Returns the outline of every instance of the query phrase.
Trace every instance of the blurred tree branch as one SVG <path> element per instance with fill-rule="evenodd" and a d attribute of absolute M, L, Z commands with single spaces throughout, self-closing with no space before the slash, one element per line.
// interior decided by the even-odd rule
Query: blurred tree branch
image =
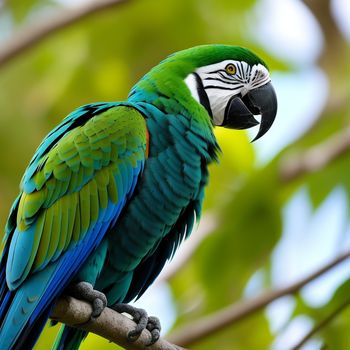
<path fill-rule="evenodd" d="M 347 47 L 347 44 L 345 39 L 340 31 L 331 11 L 331 0 L 304 0 L 305 5 L 308 7 L 315 17 L 319 24 L 321 28 L 324 37 L 322 54 L 319 58 L 319 66 L 327 72 L 331 71 L 333 73 L 337 61 L 343 60 L 344 56 L 343 54 Z"/>
<path fill-rule="evenodd" d="M 347 127 L 346 129 L 337 133 L 325 141 L 297 155 L 286 158 L 281 161 L 280 173 L 282 180 L 286 181 L 286 182 L 294 180 L 303 175 L 320 170 L 339 158 L 350 150 L 350 127 Z"/>
<path fill-rule="evenodd" d="M 323 69 L 329 80 L 329 95 L 323 111 L 306 133 L 310 133 L 317 124 L 320 118 L 328 117 L 332 117 L 335 110 L 348 103 L 349 98 L 347 86 L 344 86 L 343 71 L 338 68 L 348 64 L 347 42 L 340 31 L 331 11 L 330 0 L 304 0 L 305 4 L 314 15 L 320 26 L 324 37 L 323 50 L 318 60 L 319 66 Z M 346 128 L 332 136 L 327 140 L 299 154 L 289 156 L 282 158 L 280 166 L 280 172 L 281 178 L 285 181 L 292 181 L 305 174 L 315 172 L 320 170 L 343 155 L 350 150 L 350 128 Z M 306 137 L 305 133 L 302 137 Z"/>
<path fill-rule="evenodd" d="M 260 310 L 272 302 L 284 296 L 296 293 L 303 287 L 318 277 L 322 275 L 331 269 L 350 257 L 350 250 L 340 255 L 316 271 L 294 283 L 276 290 L 267 291 L 261 295 L 255 298 L 246 300 L 229 306 L 203 318 L 191 324 L 177 330 L 168 338 L 170 342 L 178 344 L 185 347 L 191 346 L 195 343 L 202 340 L 207 337 L 212 335 L 217 332 L 240 321 L 250 315 Z"/>
<path fill-rule="evenodd" d="M 161 338 L 154 344 L 150 346 L 146 345 L 150 342 L 151 337 L 150 333 L 146 330 L 142 332 L 139 338 L 133 342 L 129 342 L 127 339 L 127 334 L 135 328 L 135 323 L 127 317 L 109 308 L 105 308 L 101 315 L 94 320 L 89 321 L 92 310 L 91 306 L 89 303 L 70 297 L 62 297 L 57 302 L 51 315 L 51 319 L 64 323 L 70 326 L 85 330 L 101 336 L 108 340 L 117 344 L 128 350 L 139 350 L 143 349 L 152 350 L 185 350 L 182 348 L 172 344 Z"/>
<path fill-rule="evenodd" d="M 297 344 L 290 350 L 300 350 L 307 342 L 309 340 L 318 332 L 323 328 L 330 324 L 336 317 L 348 307 L 350 303 L 350 298 L 343 303 L 339 306 L 331 313 L 325 318 L 311 329 Z"/>
<path fill-rule="evenodd" d="M 324 47 L 321 55 L 319 58 L 319 64 L 328 77 L 330 84 L 328 100 L 323 111 L 306 133 L 300 137 L 302 138 L 312 131 L 317 124 L 320 118 L 331 116 L 336 109 L 348 102 L 348 98 L 344 94 L 348 95 L 347 89 L 345 92 L 341 87 L 341 84 L 337 83 L 339 79 L 339 74 L 343 71 L 338 68 L 348 61 L 346 52 L 347 48 L 347 43 L 336 23 L 330 9 L 330 0 L 303 0 L 311 11 L 319 23 L 324 36 Z M 348 128 L 339 132 L 332 136 L 327 140 L 299 154 L 291 155 L 282 158 L 280 166 L 280 174 L 283 181 L 292 181 L 303 175 L 320 170 L 350 150 L 350 144 L 349 140 L 350 134 L 350 129 Z"/>
<path fill-rule="evenodd" d="M 348 88 L 344 89 L 343 74 L 343 70 L 338 67 L 347 66 L 349 61 L 348 44 L 337 24 L 331 11 L 331 0 L 303 0 L 304 3 L 309 9 L 315 18 L 319 25 L 323 35 L 323 46 L 322 51 L 317 61 L 319 66 L 326 75 L 329 83 L 329 94 L 324 109 L 314 121 L 307 131 L 300 137 L 303 138 L 312 132 L 314 128 L 318 125 L 319 120 L 332 115 L 333 110 L 338 108 L 348 102 Z"/>
<path fill-rule="evenodd" d="M 50 35 L 75 23 L 93 14 L 124 3 L 131 0 L 94 0 L 96 1 L 91 1 L 79 7 L 60 11 L 59 13 L 48 18 L 45 21 L 25 27 L 18 31 L 0 50 L 0 67 L 11 61 L 13 59 L 36 45 Z"/>
<path fill-rule="evenodd" d="M 0 0 L 0 11 L 4 8 L 6 1 L 7 0 Z"/>

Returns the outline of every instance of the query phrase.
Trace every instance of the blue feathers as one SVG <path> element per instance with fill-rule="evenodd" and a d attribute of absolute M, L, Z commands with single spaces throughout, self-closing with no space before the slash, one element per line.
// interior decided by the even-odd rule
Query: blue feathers
<path fill-rule="evenodd" d="M 27 275 L 32 263 L 30 262 L 31 260 L 32 252 L 35 239 L 35 225 L 32 225 L 25 233 L 16 228 L 11 241 L 8 255 L 8 259 L 6 267 L 6 279 L 10 290 L 17 288 L 19 284 L 23 281 L 23 278 Z"/>

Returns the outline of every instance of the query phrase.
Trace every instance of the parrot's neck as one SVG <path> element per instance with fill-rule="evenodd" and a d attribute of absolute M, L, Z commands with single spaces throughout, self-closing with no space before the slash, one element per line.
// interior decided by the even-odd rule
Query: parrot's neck
<path fill-rule="evenodd" d="M 217 155 L 220 150 L 213 132 L 213 126 L 211 118 L 205 108 L 193 98 L 191 92 L 182 78 L 174 74 L 167 75 L 166 79 L 157 79 L 159 71 L 151 71 L 133 87 L 127 100 L 133 103 L 137 103 L 141 108 L 145 110 L 145 115 L 157 115 L 159 122 L 169 123 L 171 119 L 187 126 L 193 132 L 206 144 L 207 154 L 203 156 L 210 162 L 217 159 Z"/>

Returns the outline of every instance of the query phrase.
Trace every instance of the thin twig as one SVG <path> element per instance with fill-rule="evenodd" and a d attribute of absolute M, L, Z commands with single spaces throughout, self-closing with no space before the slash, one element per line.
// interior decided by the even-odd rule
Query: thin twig
<path fill-rule="evenodd" d="M 350 305 L 350 298 L 343 303 L 324 319 L 320 322 L 298 342 L 298 344 L 294 346 L 291 350 L 300 350 L 302 346 L 306 344 L 308 340 L 309 340 L 318 332 L 323 328 L 329 324 L 342 312 Z"/>
<path fill-rule="evenodd" d="M 168 338 L 170 342 L 178 344 L 185 347 L 188 347 L 197 342 L 219 331 L 240 321 L 250 315 L 260 310 L 277 299 L 290 294 L 294 294 L 307 284 L 350 257 L 350 251 L 349 251 L 340 255 L 316 271 L 294 283 L 280 289 L 268 291 L 253 299 L 249 299 L 229 306 L 221 310 L 203 318 L 196 322 L 177 330 L 170 336 Z"/>
<path fill-rule="evenodd" d="M 323 168 L 343 155 L 350 151 L 350 126 L 344 130 L 334 135 L 325 141 L 305 151 L 298 155 L 292 156 L 281 161 L 280 173 L 283 180 L 287 182 L 294 180 L 305 174 L 313 173 Z"/>
<path fill-rule="evenodd" d="M 172 344 L 161 338 L 154 344 L 150 346 L 146 345 L 150 342 L 151 336 L 148 330 L 144 330 L 136 341 L 132 342 L 128 341 L 127 338 L 128 333 L 135 328 L 135 323 L 127 317 L 109 308 L 105 308 L 101 315 L 94 320 L 89 321 L 92 310 L 91 305 L 83 301 L 75 299 L 71 297 L 62 297 L 56 304 L 51 316 L 52 320 L 57 320 L 70 326 L 85 330 L 101 336 L 119 345 L 128 350 L 185 350 L 182 348 Z"/>
<path fill-rule="evenodd" d="M 56 32 L 88 16 L 107 9 L 127 2 L 127 0 L 95 0 L 76 8 L 61 11 L 57 14 L 48 18 L 44 21 L 24 28 L 12 37 L 0 50 L 0 66 L 3 66 L 12 59 L 23 53 L 27 50 L 32 48 L 52 33 Z"/>

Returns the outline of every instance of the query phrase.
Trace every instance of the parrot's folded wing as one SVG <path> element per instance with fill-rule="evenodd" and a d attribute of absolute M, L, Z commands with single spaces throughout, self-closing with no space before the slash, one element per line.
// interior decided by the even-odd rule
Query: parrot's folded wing
<path fill-rule="evenodd" d="M 0 273 L 3 277 L 6 264 L 6 279 L 9 290 L 1 290 L 2 294 L 8 294 L 22 285 L 30 294 L 34 289 L 37 302 L 31 304 L 31 308 L 37 308 L 36 312 L 40 313 L 40 304 L 47 303 L 60 293 L 61 289 L 77 271 L 92 251 L 101 241 L 108 228 L 115 223 L 119 214 L 132 194 L 143 168 L 147 152 L 147 132 L 144 118 L 136 109 L 126 106 L 93 107 L 89 105 L 78 110 L 64 120 L 60 126 L 45 139 L 37 151 L 24 176 L 21 187 L 21 194 L 14 204 L 7 226 L 7 240 L 0 266 Z M 21 309 L 26 309 L 28 305 L 21 305 L 23 298 L 17 300 L 22 293 L 17 293 L 12 302 L 0 306 L 0 313 L 6 312 L 8 317 L 25 319 L 24 315 L 19 314 Z M 36 289 L 30 284 L 40 277 L 44 285 Z M 31 299 L 34 295 L 22 295 L 27 299 Z"/>

